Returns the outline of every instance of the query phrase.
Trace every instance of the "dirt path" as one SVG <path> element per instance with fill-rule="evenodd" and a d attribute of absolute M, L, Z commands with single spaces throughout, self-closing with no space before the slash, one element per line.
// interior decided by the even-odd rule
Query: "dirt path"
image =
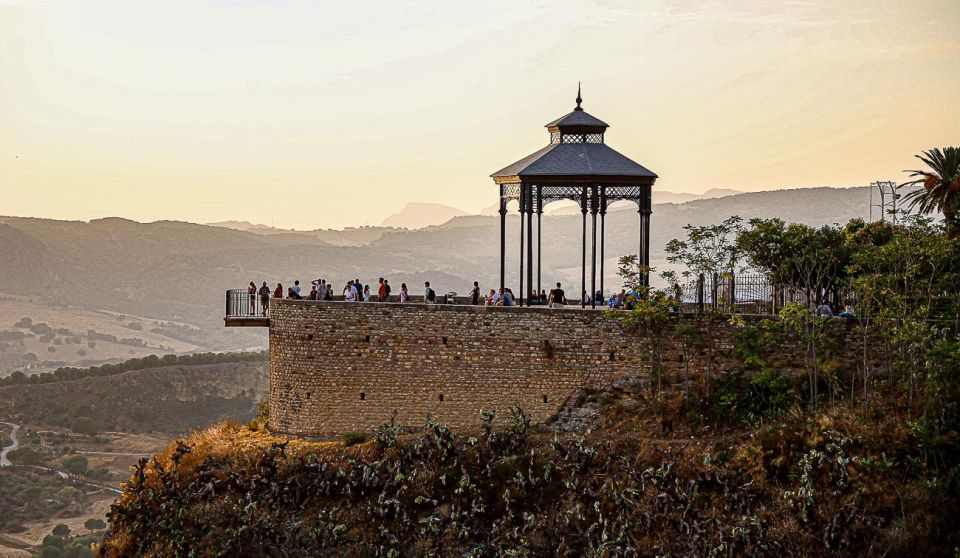
<path fill-rule="evenodd" d="M 100 451 L 91 451 L 75 450 L 75 453 L 82 454 L 90 455 L 113 456 L 145 457 L 149 457 L 153 454 L 147 453 L 116 452 Z"/>
<path fill-rule="evenodd" d="M 19 447 L 19 443 L 17 435 L 20 426 L 12 423 L 0 422 L 2 424 L 10 427 L 11 429 L 10 436 L 11 444 L 3 447 L 2 451 L 0 451 L 0 467 L 4 467 L 11 466 L 12 464 L 7 457 L 9 452 L 15 450 Z"/>

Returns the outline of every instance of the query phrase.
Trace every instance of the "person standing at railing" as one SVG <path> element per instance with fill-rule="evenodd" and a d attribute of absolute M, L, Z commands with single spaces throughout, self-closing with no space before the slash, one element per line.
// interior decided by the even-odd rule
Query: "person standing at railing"
<path fill-rule="evenodd" d="M 274 295 L 273 297 L 277 299 L 282 299 L 283 297 L 283 288 L 281 283 L 278 283 L 276 288 L 274 291 Z"/>
<path fill-rule="evenodd" d="M 381 276 L 378 280 L 379 284 L 378 285 L 378 292 L 377 294 L 378 298 L 378 302 L 387 302 L 388 297 L 385 279 Z"/>
<path fill-rule="evenodd" d="M 370 302 L 370 300 L 371 294 L 369 285 L 365 285 L 364 288 L 362 298 L 362 302 Z"/>
<path fill-rule="evenodd" d="M 551 308 L 563 308 L 567 303 L 564 290 L 563 290 L 560 282 L 556 282 L 556 288 L 551 290 L 548 300 Z"/>
<path fill-rule="evenodd" d="M 266 316 L 267 310 L 269 305 L 270 291 L 265 280 L 259 290 L 259 294 L 261 303 L 261 311 L 264 316 Z"/>
<path fill-rule="evenodd" d="M 480 305 L 481 294 L 478 282 L 474 281 L 473 285 L 473 289 L 472 289 L 470 294 L 471 300 L 472 305 Z"/>
<path fill-rule="evenodd" d="M 248 290 L 249 308 L 247 314 L 253 315 L 256 314 L 256 306 L 257 288 L 254 282 L 252 281 L 249 283 Z"/>
<path fill-rule="evenodd" d="M 388 279 L 384 279 L 385 292 L 385 296 L 383 300 L 383 302 L 389 302 L 390 300 L 391 292 L 392 290 L 390 285 Z"/>
<path fill-rule="evenodd" d="M 343 291 L 344 299 L 347 302 L 357 302 L 359 298 L 360 294 L 357 289 L 356 284 L 352 281 L 348 281 L 348 282 Z"/>
<path fill-rule="evenodd" d="M 400 291 L 399 300 L 400 303 L 407 303 L 409 300 L 409 295 L 407 286 L 405 283 L 401 283 L 401 287 Z"/>
<path fill-rule="evenodd" d="M 324 279 L 320 278 L 311 282 L 316 287 L 317 293 L 317 300 L 326 300 L 328 287 Z"/>

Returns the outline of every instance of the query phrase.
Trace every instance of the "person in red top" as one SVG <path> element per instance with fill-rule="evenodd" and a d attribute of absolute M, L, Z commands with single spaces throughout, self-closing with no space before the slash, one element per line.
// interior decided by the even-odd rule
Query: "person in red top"
<path fill-rule="evenodd" d="M 274 298 L 281 299 L 283 298 L 283 289 L 282 284 L 278 283 L 276 288 L 274 292 Z"/>
<path fill-rule="evenodd" d="M 388 302 L 388 291 L 386 283 L 383 277 L 379 277 L 378 298 L 378 302 Z"/>

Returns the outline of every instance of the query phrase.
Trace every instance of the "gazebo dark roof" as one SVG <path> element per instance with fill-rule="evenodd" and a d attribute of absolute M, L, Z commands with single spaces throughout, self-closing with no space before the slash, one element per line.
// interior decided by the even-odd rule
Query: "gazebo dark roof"
<path fill-rule="evenodd" d="M 597 143 L 556 143 L 551 144 L 532 154 L 492 174 L 493 178 L 540 176 L 568 176 L 572 175 L 598 177 L 638 177 L 657 178 L 656 174 L 606 145 Z"/>
<path fill-rule="evenodd" d="M 578 86 L 575 110 L 545 125 L 550 132 L 550 144 L 530 155 L 492 174 L 492 178 L 499 184 L 537 181 L 555 182 L 563 179 L 578 183 L 587 180 L 605 179 L 611 182 L 652 184 L 658 175 L 606 145 L 604 137 L 608 124 L 589 114 L 581 106 L 582 100 Z"/>
<path fill-rule="evenodd" d="M 579 107 L 571 112 L 546 125 L 547 128 L 557 128 L 571 126 L 580 126 L 593 127 L 608 128 L 609 125 L 597 118 L 584 111 Z"/>

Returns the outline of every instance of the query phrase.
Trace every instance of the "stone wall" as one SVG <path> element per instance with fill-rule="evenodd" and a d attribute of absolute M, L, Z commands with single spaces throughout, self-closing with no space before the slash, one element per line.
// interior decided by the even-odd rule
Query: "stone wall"
<path fill-rule="evenodd" d="M 519 406 L 537 422 L 547 419 L 579 388 L 605 385 L 618 378 L 650 374 L 650 354 L 641 334 L 624 331 L 618 320 L 598 311 L 571 309 L 481 307 L 442 305 L 324 302 L 276 300 L 271 303 L 270 332 L 270 428 L 281 433 L 305 436 L 334 436 L 347 431 L 371 431 L 391 418 L 395 411 L 399 425 L 421 425 L 428 415 L 446 425 L 478 425 L 481 409 L 492 409 L 505 418 L 511 406 Z M 675 316 L 699 329 L 699 347 L 687 351 L 691 371 L 706 369 L 708 349 L 706 338 L 714 342 L 714 369 L 718 374 L 737 368 L 735 328 L 719 317 L 711 325 L 690 315 Z M 678 377 L 686 367 L 681 341 L 669 326 L 661 334 L 664 376 L 668 382 Z M 787 339 L 765 350 L 781 371 L 802 370 L 802 346 Z M 859 333 L 853 322 L 835 320 L 836 335 L 846 339 L 850 359 L 855 359 Z"/>

